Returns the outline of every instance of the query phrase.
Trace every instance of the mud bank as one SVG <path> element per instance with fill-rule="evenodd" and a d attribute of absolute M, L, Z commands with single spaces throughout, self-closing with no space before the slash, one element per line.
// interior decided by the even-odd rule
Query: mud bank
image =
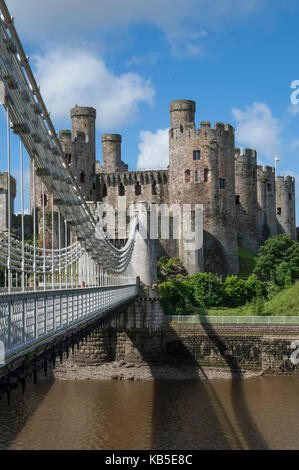
<path fill-rule="evenodd" d="M 123 361 L 104 364 L 99 366 L 89 366 L 81 367 L 77 365 L 72 361 L 68 361 L 49 371 L 48 377 L 41 377 L 42 381 L 62 382 L 65 381 L 84 381 L 88 380 L 103 381 L 119 380 L 124 381 L 140 381 L 163 380 L 175 381 L 176 380 L 209 380 L 222 379 L 241 378 L 246 379 L 262 375 L 262 372 L 250 371 L 231 371 L 230 369 L 206 367 L 182 366 L 173 366 L 169 365 L 161 366 L 151 366 L 128 363 Z"/>

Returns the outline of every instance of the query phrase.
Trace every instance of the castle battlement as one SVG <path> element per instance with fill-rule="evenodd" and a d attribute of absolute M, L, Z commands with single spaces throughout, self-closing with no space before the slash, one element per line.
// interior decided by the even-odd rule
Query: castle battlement
<path fill-rule="evenodd" d="M 220 138 L 230 139 L 234 137 L 234 127 L 228 124 L 221 123 L 219 122 L 215 123 L 213 129 L 210 121 L 202 121 L 200 124 L 200 128 L 196 129 L 194 124 L 182 125 L 178 128 L 171 128 L 169 134 L 171 139 L 175 140 L 188 138 L 192 139 L 200 137 L 209 135 L 211 140 Z"/>
<path fill-rule="evenodd" d="M 282 185 L 295 184 L 295 177 L 289 175 L 285 176 L 280 176 L 279 174 L 276 178 L 276 181 L 277 185 Z"/>
<path fill-rule="evenodd" d="M 8 187 L 8 172 L 2 172 L 4 173 L 0 173 L 0 191 L 2 191 L 2 194 L 5 190 L 7 193 Z M 11 174 L 10 179 L 10 191 L 13 198 L 15 198 L 16 194 L 16 180 Z"/>
<path fill-rule="evenodd" d="M 236 148 L 235 149 L 235 154 L 236 158 L 240 158 L 240 160 L 246 160 L 252 163 L 256 163 L 257 155 L 257 154 L 256 150 L 247 148 L 243 149 L 243 151 L 238 147 Z"/>
<path fill-rule="evenodd" d="M 152 170 L 148 171 L 147 170 L 143 171 L 127 171 L 108 173 L 103 173 L 99 174 L 99 179 L 100 183 L 108 185 L 108 186 L 122 184 L 126 186 L 131 184 L 135 184 L 146 185 L 151 183 L 162 184 L 167 184 L 169 176 L 168 174 L 168 170 Z"/>
<path fill-rule="evenodd" d="M 273 178 L 275 178 L 275 174 L 276 172 L 275 167 L 267 166 L 263 166 L 259 165 L 257 166 L 258 176 L 263 176 Z"/>

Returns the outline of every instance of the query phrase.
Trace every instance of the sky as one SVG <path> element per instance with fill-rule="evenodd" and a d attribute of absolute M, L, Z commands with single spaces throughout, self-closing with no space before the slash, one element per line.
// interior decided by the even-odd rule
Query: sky
<path fill-rule="evenodd" d="M 201 121 L 232 123 L 236 130 L 236 146 L 257 149 L 259 164 L 274 165 L 274 157 L 278 156 L 277 172 L 297 176 L 297 225 L 299 220 L 299 28 L 299 2 L 295 0 L 248 0 L 244 3 L 237 0 L 93 0 L 52 0 L 48 2 L 37 0 L 7 0 L 7 5 L 15 19 L 16 26 L 56 129 L 70 128 L 70 108 L 77 104 L 81 106 L 94 106 L 97 110 L 97 159 L 101 161 L 101 133 L 120 133 L 123 137 L 123 160 L 129 164 L 130 169 L 168 166 L 169 102 L 176 99 L 192 99 L 197 103 L 196 121 L 198 128 Z"/>

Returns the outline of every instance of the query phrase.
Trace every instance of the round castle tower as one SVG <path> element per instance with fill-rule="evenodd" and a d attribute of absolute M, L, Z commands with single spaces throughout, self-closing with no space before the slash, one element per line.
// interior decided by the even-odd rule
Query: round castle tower
<path fill-rule="evenodd" d="M 259 247 L 257 233 L 257 154 L 255 150 L 247 149 L 246 148 L 242 154 L 240 148 L 235 148 L 235 172 L 236 194 L 235 198 L 236 202 L 237 229 L 238 237 L 238 243 L 240 246 L 253 253 L 257 253 Z"/>
<path fill-rule="evenodd" d="M 259 243 L 262 244 L 270 237 L 277 235 L 276 203 L 275 168 L 268 166 L 264 168 L 261 166 L 257 166 L 257 189 L 258 211 L 258 235 Z"/>
<path fill-rule="evenodd" d="M 295 213 L 295 178 L 290 176 L 284 177 L 279 175 L 276 179 L 276 209 L 278 225 L 278 233 L 290 233 L 293 240 L 297 240 L 296 228 Z"/>
<path fill-rule="evenodd" d="M 210 122 L 202 122 L 199 130 L 195 130 L 195 103 L 191 101 L 175 101 L 170 104 L 171 123 L 170 138 L 169 194 L 171 204 L 204 204 L 204 234 L 205 270 L 221 273 L 238 273 L 239 269 L 236 224 L 235 189 L 235 161 L 234 130 L 232 126 L 219 123 L 212 130 Z"/>

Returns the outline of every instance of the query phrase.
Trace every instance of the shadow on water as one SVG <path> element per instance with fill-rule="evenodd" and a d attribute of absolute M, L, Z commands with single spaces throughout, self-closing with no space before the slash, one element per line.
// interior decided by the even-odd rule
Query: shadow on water
<path fill-rule="evenodd" d="M 215 351 L 222 356 L 233 376 L 241 377 L 227 381 L 221 381 L 225 395 L 219 394 L 219 381 L 208 380 L 203 368 L 197 363 L 201 347 L 199 336 L 190 337 L 186 346 L 183 336 L 179 336 L 174 327 L 168 325 L 167 342 L 163 332 L 145 336 L 136 331 L 126 331 L 140 357 L 151 369 L 155 382 L 153 386 L 151 421 L 151 450 L 242 449 L 267 449 L 268 445 L 255 423 L 247 405 L 244 387 L 243 372 L 238 360 L 228 350 L 224 341 L 217 333 L 211 324 L 201 324 Z M 19 389 L 13 393 L 12 405 L 8 407 L 4 398 L 0 403 L 0 449 L 11 448 L 17 437 L 26 426 L 49 393 L 52 386 L 51 383 L 41 381 L 37 388 L 30 382 L 24 397 Z M 117 331 L 113 329 L 106 333 L 111 356 L 110 360 L 114 360 L 116 355 Z M 161 380 L 161 367 L 171 369 L 174 379 L 184 371 L 186 378 L 192 376 L 195 380 Z M 137 426 L 138 419 L 134 418 L 137 407 L 135 402 L 131 423 Z M 102 433 L 107 425 L 104 421 L 98 432 Z M 139 403 L 141 417 L 143 409 L 147 404 Z M 93 418 L 86 413 L 86 418 L 90 419 L 89 426 L 93 426 L 92 422 Z M 128 384 L 127 391 L 129 393 L 134 384 Z M 112 429 L 112 436 L 118 434 Z M 70 419 L 67 414 L 67 426 Z M 111 408 L 112 417 L 115 411 Z"/>
<path fill-rule="evenodd" d="M 162 363 L 166 367 L 171 367 L 173 373 L 188 369 L 188 376 L 193 376 L 195 380 L 161 380 L 161 375 L 157 375 L 155 366 L 160 365 L 152 359 L 156 356 L 136 340 L 136 336 L 132 334 L 131 339 L 141 356 L 143 361 L 149 365 L 155 381 L 154 389 L 153 412 L 152 449 L 192 449 L 196 450 L 209 449 L 268 449 L 267 444 L 256 425 L 247 406 L 244 389 L 243 372 L 236 358 L 229 353 L 225 344 L 210 324 L 202 324 L 204 330 L 217 351 L 225 361 L 234 378 L 230 381 L 231 385 L 230 395 L 233 414 L 229 413 L 218 396 L 216 389 L 208 378 L 196 359 L 196 350 L 200 345 L 194 343 L 194 348 L 185 346 L 183 338 L 179 337 L 174 329 L 169 324 L 171 341 L 165 344 L 161 335 Z"/>
<path fill-rule="evenodd" d="M 0 450 L 8 450 L 14 442 L 19 434 L 25 427 L 42 403 L 50 391 L 53 383 L 47 382 L 41 382 L 37 388 L 31 380 L 29 380 L 27 385 L 25 394 L 23 395 L 20 387 L 12 392 L 12 398 L 11 405 L 8 406 L 7 402 L 4 396 L 2 398 L 0 402 Z"/>
<path fill-rule="evenodd" d="M 208 323 L 202 323 L 202 326 L 210 340 L 214 344 L 229 368 L 233 377 L 238 376 L 238 378 L 233 378 L 231 384 L 231 402 L 235 417 L 242 437 L 248 449 L 253 450 L 266 450 L 270 448 L 259 430 L 251 414 L 247 404 L 244 387 L 243 371 L 236 357 L 229 353 L 224 342 L 216 332 L 212 324 Z"/>

